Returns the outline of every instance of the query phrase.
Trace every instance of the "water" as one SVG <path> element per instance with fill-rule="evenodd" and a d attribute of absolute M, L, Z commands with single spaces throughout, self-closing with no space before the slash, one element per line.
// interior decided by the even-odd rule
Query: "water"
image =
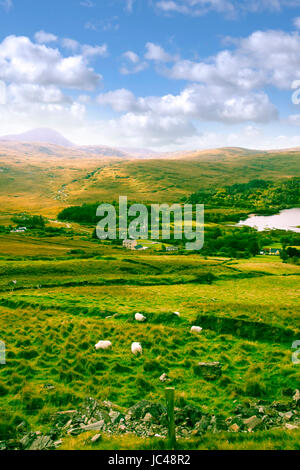
<path fill-rule="evenodd" d="M 283 230 L 288 230 L 300 233 L 300 208 L 291 208 L 293 209 L 282 210 L 279 214 L 268 216 L 258 216 L 254 215 L 245 220 L 238 223 L 237 226 L 247 226 L 255 228 L 259 231 L 274 229 Z"/>

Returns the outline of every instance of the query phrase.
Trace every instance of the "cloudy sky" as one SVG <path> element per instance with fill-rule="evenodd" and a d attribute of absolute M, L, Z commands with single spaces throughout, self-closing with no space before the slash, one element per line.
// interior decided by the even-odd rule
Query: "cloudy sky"
<path fill-rule="evenodd" d="M 241 146 L 251 148 L 280 148 L 300 146 L 300 81 L 300 0 L 50 0 L 0 0 L 0 135 L 22 132 L 37 127 L 50 127 L 59 131 L 75 143 L 147 148 L 162 151 L 229 146 Z"/>

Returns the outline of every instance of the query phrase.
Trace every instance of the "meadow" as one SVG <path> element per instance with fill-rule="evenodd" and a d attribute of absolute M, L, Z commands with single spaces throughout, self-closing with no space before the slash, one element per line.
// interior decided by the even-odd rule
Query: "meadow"
<path fill-rule="evenodd" d="M 277 258 L 261 256 L 245 260 L 234 260 L 215 258 L 204 258 L 197 254 L 187 256 L 149 252 L 136 253 L 115 247 L 101 246 L 93 257 L 85 259 L 63 254 L 50 260 L 24 259 L 18 260 L 0 259 L 0 306 L 1 324 L 0 337 L 6 343 L 7 363 L 1 366 L 0 398 L 1 402 L 1 436 L 13 435 L 16 425 L 25 420 L 33 428 L 48 432 L 51 414 L 59 410 L 73 409 L 87 396 L 110 401 L 122 407 L 131 406 L 143 398 L 155 401 L 164 401 L 164 385 L 159 379 L 162 373 L 167 374 L 176 390 L 177 405 L 193 404 L 208 412 L 229 416 L 237 402 L 252 400 L 285 400 L 299 384 L 299 368 L 291 362 L 291 344 L 299 335 L 300 318 L 299 299 L 299 266 L 283 263 Z M 222 376 L 218 381 L 210 382 L 196 376 L 194 367 L 200 361 L 220 361 L 224 367 Z M 213 436 L 208 447 L 254 446 L 253 441 L 239 442 Z M 112 351 L 96 352 L 94 346 L 99 339 L 109 339 L 113 344 Z M 131 356 L 130 345 L 133 340 L 143 344 L 143 357 Z M 66 440 L 64 446 L 78 448 L 82 445 L 82 437 Z M 148 318 L 145 324 L 137 324 L 134 319 L 135 312 L 141 312 Z M 202 325 L 204 329 L 200 336 L 190 334 L 190 327 L 195 324 Z M 192 448 L 206 446 L 207 435 L 204 440 L 181 444 Z M 154 441 L 131 442 L 130 446 L 151 447 Z M 257 446 L 271 448 L 260 435 Z M 174 316 L 173 311 L 180 311 L 181 317 Z M 291 446 L 296 445 L 292 434 Z"/>
<path fill-rule="evenodd" d="M 196 406 L 206 413 L 229 417 L 237 406 L 260 401 L 289 403 L 300 384 L 300 365 L 292 362 L 292 343 L 300 338 L 299 265 L 290 258 L 284 263 L 279 256 L 253 255 L 248 251 L 231 253 L 218 248 L 219 255 L 184 252 L 167 253 L 156 248 L 138 252 L 127 250 L 118 244 L 102 242 L 92 237 L 94 225 L 54 220 L 63 208 L 88 202 L 117 200 L 116 194 L 131 194 L 134 201 L 178 201 L 203 187 L 208 188 L 223 180 L 231 184 L 232 178 L 241 183 L 260 176 L 277 180 L 299 175 L 299 153 L 291 151 L 288 161 L 283 153 L 263 154 L 232 149 L 221 152 L 187 154 L 184 160 L 175 156 L 169 159 L 137 161 L 122 159 L 87 158 L 84 163 L 71 153 L 64 161 L 60 155 L 52 155 L 50 164 L 29 154 L 21 160 L 14 148 L 0 178 L 7 177 L 7 186 L 1 185 L 0 200 L 2 206 L 1 225 L 10 226 L 13 218 L 24 212 L 46 217 L 48 232 L 30 230 L 22 234 L 3 229 L 0 234 L 0 339 L 6 345 L 6 364 L 0 364 L 0 441 L 16 437 L 16 427 L 21 423 L 44 434 L 50 431 L 52 414 L 79 407 L 86 397 L 110 401 L 123 410 L 144 399 L 163 403 L 166 384 L 159 379 L 165 373 L 176 390 L 176 407 Z M 299 429 L 290 430 L 280 427 L 250 434 L 227 432 L 179 439 L 179 447 L 185 449 L 300 449 Z M 99 443 L 91 445 L 91 433 L 64 437 L 61 449 L 160 449 L 166 446 L 164 439 L 139 437 L 132 435 L 112 436 L 104 435 Z M 245 209 L 215 207 L 207 210 L 212 219 L 205 222 L 208 239 L 214 241 L 223 230 L 222 240 L 234 237 L 227 221 Z M 197 363 L 216 361 L 222 364 L 222 375 L 213 382 L 197 375 Z M 261 234 L 258 242 L 281 248 L 283 233 Z M 95 344 L 102 339 L 112 341 L 112 350 L 96 352 Z M 133 356 L 129 347 L 134 340 L 143 345 L 143 356 Z M 191 325 L 199 325 L 204 329 L 199 336 L 191 333 Z M 138 311 L 148 320 L 140 325 L 133 317 Z M 244 244 L 250 235 L 245 231 Z"/>

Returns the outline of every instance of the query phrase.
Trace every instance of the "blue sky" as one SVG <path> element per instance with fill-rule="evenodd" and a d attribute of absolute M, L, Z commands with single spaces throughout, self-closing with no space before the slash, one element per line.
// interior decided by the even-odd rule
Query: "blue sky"
<path fill-rule="evenodd" d="M 242 146 L 250 148 L 280 148 L 300 146 L 300 104 L 292 104 L 292 93 L 300 87 L 300 0 L 50 0 L 0 0 L 0 135 L 22 132 L 35 127 L 51 127 L 61 132 L 72 141 L 79 144 L 99 144 L 120 147 L 143 147 L 161 151 L 185 150 L 227 146 Z"/>

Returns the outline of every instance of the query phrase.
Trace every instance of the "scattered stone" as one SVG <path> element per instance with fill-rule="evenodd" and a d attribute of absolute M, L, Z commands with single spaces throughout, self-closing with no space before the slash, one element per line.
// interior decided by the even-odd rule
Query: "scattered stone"
<path fill-rule="evenodd" d="M 298 389 L 295 390 L 295 395 L 293 396 L 293 400 L 297 403 L 300 399 L 300 393 Z"/>
<path fill-rule="evenodd" d="M 167 375 L 168 374 L 164 373 L 160 376 L 159 380 L 162 382 L 166 382 L 171 380 L 170 379 Z"/>
<path fill-rule="evenodd" d="M 57 448 L 61 445 L 63 441 L 61 440 L 63 439 L 60 439 L 54 442 L 54 447 Z"/>
<path fill-rule="evenodd" d="M 240 427 L 235 423 L 233 424 L 229 427 L 230 432 L 231 431 L 234 432 L 238 432 L 240 429 Z"/>
<path fill-rule="evenodd" d="M 153 421 L 153 418 L 151 414 L 150 413 L 146 413 L 146 414 L 143 419 L 144 422 L 149 422 Z"/>
<path fill-rule="evenodd" d="M 91 438 L 91 442 L 94 443 L 98 442 L 101 438 L 101 435 L 99 434 L 97 434 Z"/>
<path fill-rule="evenodd" d="M 249 432 L 251 432 L 256 428 L 262 423 L 262 420 L 256 416 L 253 416 L 243 421 Z"/>
<path fill-rule="evenodd" d="M 290 430 L 294 430 L 299 428 L 299 426 L 297 425 L 293 425 L 289 423 L 286 423 L 285 426 L 286 429 Z"/>

